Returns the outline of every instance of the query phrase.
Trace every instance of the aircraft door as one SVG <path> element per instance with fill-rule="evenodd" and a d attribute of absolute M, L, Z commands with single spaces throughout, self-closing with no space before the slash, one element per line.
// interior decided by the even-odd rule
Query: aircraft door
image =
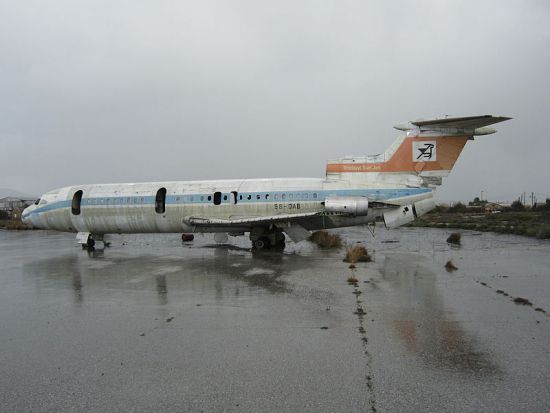
<path fill-rule="evenodd" d="M 82 206 L 83 190 L 77 190 L 72 193 L 71 199 L 70 216 L 70 220 L 73 230 L 80 232 L 88 230 L 85 220 L 85 212 Z"/>
<path fill-rule="evenodd" d="M 155 195 L 154 204 L 154 216 L 156 229 L 160 232 L 168 232 L 170 228 L 170 221 L 168 217 L 168 213 L 167 202 L 168 199 L 167 194 L 167 189 L 164 187 L 160 187 L 157 191 Z"/>

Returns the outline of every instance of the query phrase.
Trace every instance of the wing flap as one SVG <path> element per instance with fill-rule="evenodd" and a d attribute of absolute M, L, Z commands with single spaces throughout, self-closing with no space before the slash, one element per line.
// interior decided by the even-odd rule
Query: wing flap
<path fill-rule="evenodd" d="M 185 220 L 191 225 L 200 226 L 227 226 L 252 225 L 257 224 L 255 225 L 269 224 L 279 222 L 289 222 L 298 220 L 304 218 L 315 216 L 320 214 L 320 212 L 306 212 L 308 213 L 286 214 L 282 214 L 269 216 L 253 217 L 238 217 L 226 219 L 197 217 L 190 217 Z"/>

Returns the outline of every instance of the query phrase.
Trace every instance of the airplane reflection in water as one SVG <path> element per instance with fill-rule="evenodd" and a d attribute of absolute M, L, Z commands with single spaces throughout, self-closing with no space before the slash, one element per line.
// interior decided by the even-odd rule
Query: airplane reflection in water
<path fill-rule="evenodd" d="M 384 264 L 380 269 L 381 279 L 389 284 L 390 288 L 378 289 L 379 298 L 383 304 L 382 315 L 391 324 L 407 350 L 415 354 L 429 365 L 439 368 L 446 368 L 467 373 L 482 375 L 496 374 L 500 371 L 488 352 L 481 349 L 482 344 L 464 330 L 461 321 L 453 319 L 452 311 L 446 307 L 436 285 L 438 276 L 429 267 L 421 255 L 403 253 L 392 253 L 385 256 Z"/>
<path fill-rule="evenodd" d="M 74 291 L 75 302 L 82 303 L 89 295 L 110 296 L 129 290 L 140 290 L 156 292 L 159 304 L 168 304 L 172 296 L 178 303 L 180 299 L 205 295 L 215 303 L 226 300 L 233 300 L 234 304 L 248 297 L 254 300 L 259 290 L 274 294 L 282 293 L 299 294 L 291 289 L 280 277 L 284 274 L 305 269 L 310 266 L 310 259 L 296 255 L 266 254 L 250 254 L 250 250 L 231 246 L 217 247 L 209 251 L 207 246 L 203 246 L 201 250 L 207 250 L 206 255 L 185 258 L 160 256 L 110 257 L 106 258 L 101 250 L 89 251 L 88 256 L 70 255 L 38 260 L 23 264 L 23 272 L 36 283 L 39 292 L 42 287 L 64 289 L 69 287 Z"/>

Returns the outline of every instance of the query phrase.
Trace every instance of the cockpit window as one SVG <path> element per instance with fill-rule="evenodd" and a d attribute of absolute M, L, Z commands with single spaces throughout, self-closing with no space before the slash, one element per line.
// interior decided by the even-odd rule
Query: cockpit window
<path fill-rule="evenodd" d="M 34 203 L 34 205 L 38 205 L 41 200 L 39 197 Z"/>

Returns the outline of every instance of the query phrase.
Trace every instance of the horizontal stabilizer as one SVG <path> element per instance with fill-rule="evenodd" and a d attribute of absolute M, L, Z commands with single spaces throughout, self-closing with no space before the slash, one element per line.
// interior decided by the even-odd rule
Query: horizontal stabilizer
<path fill-rule="evenodd" d="M 422 130 L 429 130 L 443 128 L 470 129 L 479 128 L 512 119 L 508 117 L 485 115 L 481 116 L 462 117 L 415 121 L 411 122 L 412 124 L 417 126 Z"/>

